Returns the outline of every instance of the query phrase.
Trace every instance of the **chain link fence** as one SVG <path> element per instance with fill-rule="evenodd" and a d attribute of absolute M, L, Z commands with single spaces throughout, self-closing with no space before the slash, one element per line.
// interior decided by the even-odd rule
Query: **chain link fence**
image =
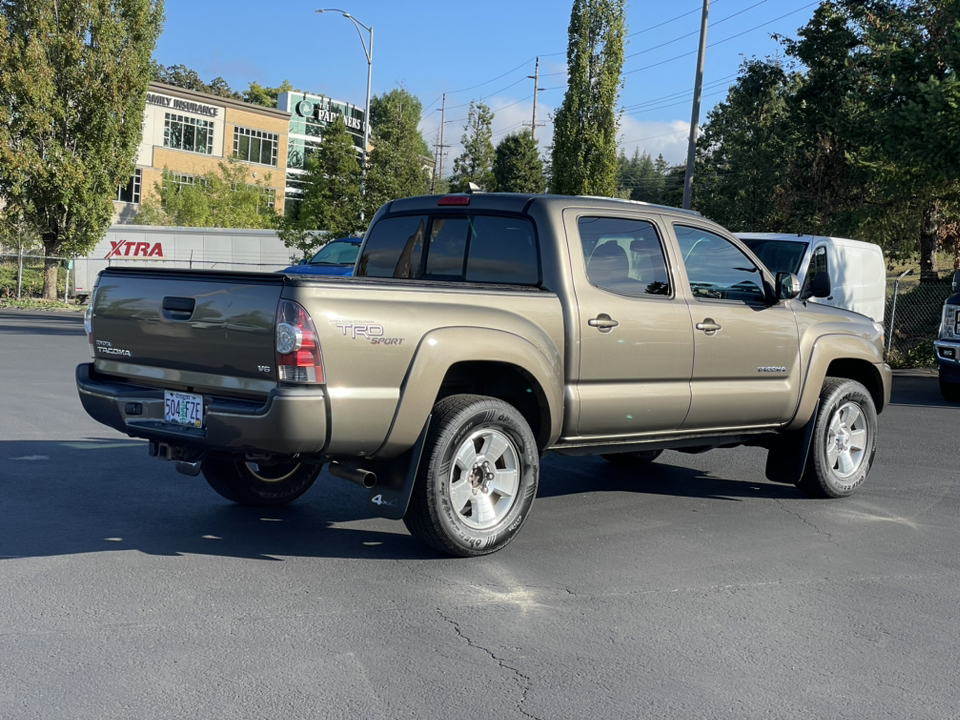
<path fill-rule="evenodd" d="M 895 368 L 932 367 L 936 365 L 933 343 L 938 334 L 944 302 L 952 293 L 950 278 L 936 283 L 919 283 L 914 276 L 901 279 L 892 278 L 888 280 L 885 319 L 887 361 Z"/>
<path fill-rule="evenodd" d="M 13 299 L 42 298 L 45 269 L 47 258 L 33 254 L 0 254 L 0 299 Z M 71 293 L 70 272 L 70 261 L 66 258 L 50 258 L 58 264 L 57 299 L 70 300 Z"/>

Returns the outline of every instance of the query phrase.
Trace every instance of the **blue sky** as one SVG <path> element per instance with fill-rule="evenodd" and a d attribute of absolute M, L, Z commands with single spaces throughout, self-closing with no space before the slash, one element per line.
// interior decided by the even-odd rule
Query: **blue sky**
<path fill-rule="evenodd" d="M 457 154 L 470 100 L 483 100 L 494 112 L 494 142 L 531 121 L 535 57 L 540 56 L 540 88 L 537 113 L 537 139 L 545 148 L 553 134 L 548 115 L 562 103 L 566 80 L 565 63 L 571 0 L 486 0 L 467 2 L 424 0 L 325 0 L 277 0 L 273 2 L 166 0 L 166 23 L 153 57 L 164 65 L 182 64 L 197 71 L 205 82 L 221 75 L 234 90 L 244 90 L 252 80 L 273 87 L 288 79 L 296 89 L 321 93 L 363 107 L 365 100 L 368 61 L 353 23 L 336 13 L 315 14 L 318 7 L 338 7 L 374 29 L 372 94 L 382 94 L 401 84 L 425 105 L 420 129 L 431 146 L 437 141 L 442 93 L 448 93 L 444 143 L 451 146 L 444 164 L 448 173 Z M 690 119 L 702 0 L 628 0 L 626 56 L 620 102 L 624 110 L 620 126 L 621 145 L 630 156 L 636 148 L 675 163 L 683 162 Z M 722 101 L 744 58 L 782 56 L 782 48 L 771 35 L 795 37 L 819 3 L 808 0 L 711 0 L 701 123 L 714 103 Z"/>

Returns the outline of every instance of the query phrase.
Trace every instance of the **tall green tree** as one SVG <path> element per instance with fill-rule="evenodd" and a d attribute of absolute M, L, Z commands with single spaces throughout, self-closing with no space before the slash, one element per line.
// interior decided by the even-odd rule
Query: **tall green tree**
<path fill-rule="evenodd" d="M 553 145 L 551 191 L 561 194 L 615 195 L 617 179 L 617 138 L 619 118 L 616 108 L 618 102 L 624 53 L 625 20 L 624 0 L 574 0 L 571 15 L 567 56 L 568 68 L 568 87 L 561 106 L 554 115 L 554 140 Z"/>
<path fill-rule="evenodd" d="M 641 153 L 638 147 L 629 160 L 622 151 L 618 159 L 618 183 L 617 196 L 629 199 L 653 203 L 661 203 L 667 166 L 666 161 L 660 155 L 656 162 L 647 152 Z"/>
<path fill-rule="evenodd" d="M 85 253 L 104 235 L 113 214 L 112 200 L 118 186 L 126 184 L 134 169 L 134 158 L 140 141 L 151 63 L 150 58 L 163 23 L 163 0 L 113 0 L 107 3 L 84 0 L 6 0 L 0 4 L 0 199 L 18 208 L 28 222 L 39 230 L 46 255 L 44 298 L 56 298 L 57 256 Z"/>
<path fill-rule="evenodd" d="M 471 101 L 468 117 L 461 140 L 463 151 L 454 161 L 450 185 L 451 192 L 464 192 L 472 181 L 484 191 L 494 189 L 496 181 L 493 174 L 493 165 L 495 150 L 492 140 L 492 125 L 494 114 L 487 105 L 482 102 Z"/>
<path fill-rule="evenodd" d="M 709 112 L 698 143 L 697 171 L 695 175 L 695 207 L 702 213 L 733 230 L 791 231 L 797 229 L 783 211 L 785 187 L 791 159 L 796 153 L 796 134 L 790 121 L 790 104 L 799 81 L 796 75 L 788 74 L 779 62 L 752 59 L 743 63 L 738 77 L 724 101 L 719 103 Z"/>
<path fill-rule="evenodd" d="M 294 87 L 286 78 L 278 87 L 271 87 L 263 86 L 256 82 L 250 82 L 247 90 L 242 93 L 243 100 L 250 103 L 270 108 L 276 108 L 279 94 L 292 91 Z"/>
<path fill-rule="evenodd" d="M 418 128 L 423 105 L 418 98 L 402 88 L 396 88 L 371 100 L 371 124 L 373 148 L 369 155 L 369 164 L 365 185 L 365 199 L 368 218 L 382 205 L 392 199 L 427 194 L 429 180 L 426 168 L 432 163 L 429 149 Z"/>
<path fill-rule="evenodd" d="M 284 215 L 278 222 L 278 234 L 288 247 L 295 248 L 308 255 L 333 238 L 358 234 L 365 228 L 361 189 L 362 183 L 361 167 L 355 145 L 341 118 L 322 129 L 318 148 L 306 156 L 302 195 L 290 213 Z"/>
<path fill-rule="evenodd" d="M 508 134 L 496 147 L 492 170 L 495 180 L 495 188 L 497 192 L 542 193 L 545 188 L 544 166 L 535 140 L 529 131 Z"/>
<path fill-rule="evenodd" d="M 196 71 L 181 64 L 168 66 L 152 61 L 151 66 L 151 80 L 163 83 L 184 89 L 226 98 L 237 99 L 244 99 L 240 93 L 232 90 L 227 82 L 221 77 L 214 78 L 210 83 L 204 82 Z"/>
<path fill-rule="evenodd" d="M 843 0 L 839 5 L 856 29 L 859 46 L 853 58 L 867 79 L 865 101 L 876 122 L 876 131 L 870 139 L 878 146 L 873 158 L 880 181 L 882 209 L 910 207 L 907 217 L 914 220 L 920 258 L 920 281 L 938 281 L 937 249 L 946 221 L 955 220 L 960 202 L 960 79 L 957 75 L 960 64 L 960 4 L 955 0 Z"/>
<path fill-rule="evenodd" d="M 269 186 L 270 174 L 248 183 L 248 168 L 234 158 L 220 163 L 218 170 L 206 173 L 189 184 L 178 183 L 174 174 L 165 168 L 162 181 L 155 184 L 154 193 L 144 200 L 134 221 L 139 224 L 184 227 L 271 228 L 277 223 L 275 190 Z"/>

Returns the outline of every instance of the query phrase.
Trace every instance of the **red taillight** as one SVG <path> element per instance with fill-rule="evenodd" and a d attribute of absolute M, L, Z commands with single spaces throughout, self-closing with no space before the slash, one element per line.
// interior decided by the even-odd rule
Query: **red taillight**
<path fill-rule="evenodd" d="M 84 327 L 88 340 L 91 358 L 95 358 L 94 342 L 92 325 L 93 317 L 93 309 L 94 299 L 92 295 L 89 300 L 89 303 L 84 313 Z"/>
<path fill-rule="evenodd" d="M 439 206 L 450 205 L 465 206 L 470 204 L 470 195 L 447 195 L 439 198 L 438 203 Z"/>
<path fill-rule="evenodd" d="M 314 323 L 302 306 L 289 300 L 281 300 L 278 310 L 276 332 L 277 363 L 279 380 L 283 382 L 306 383 L 324 383 L 324 375 L 318 337 Z"/>

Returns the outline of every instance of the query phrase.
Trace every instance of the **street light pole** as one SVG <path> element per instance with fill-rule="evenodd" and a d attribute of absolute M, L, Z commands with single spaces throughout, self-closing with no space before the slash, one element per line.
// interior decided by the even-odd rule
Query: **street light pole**
<path fill-rule="evenodd" d="M 373 27 L 366 25 L 347 12 L 337 8 L 316 9 L 316 13 L 321 14 L 325 12 L 338 12 L 353 23 L 360 39 L 368 62 L 368 71 L 362 154 L 363 159 L 362 174 L 365 179 L 367 168 L 367 157 L 369 141 L 371 91 L 372 83 L 372 74 L 374 31 Z M 365 41 L 361 31 L 361 27 L 369 33 L 369 42 Z"/>

